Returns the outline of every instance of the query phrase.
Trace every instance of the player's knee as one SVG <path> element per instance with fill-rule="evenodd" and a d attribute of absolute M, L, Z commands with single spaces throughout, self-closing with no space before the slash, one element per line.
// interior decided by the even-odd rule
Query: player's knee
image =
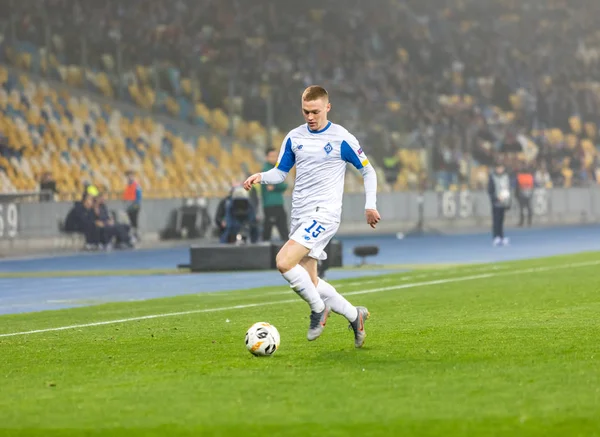
<path fill-rule="evenodd" d="M 282 274 L 287 272 L 292 269 L 296 265 L 291 262 L 291 260 L 280 254 L 276 257 L 276 267 L 279 271 Z"/>

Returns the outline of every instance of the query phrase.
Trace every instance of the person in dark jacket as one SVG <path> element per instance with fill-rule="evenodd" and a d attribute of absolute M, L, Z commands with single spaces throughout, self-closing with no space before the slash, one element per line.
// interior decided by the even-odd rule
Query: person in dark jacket
<path fill-rule="evenodd" d="M 228 196 L 222 199 L 218 206 L 215 216 L 215 223 L 219 232 L 219 238 L 221 243 L 234 243 L 238 234 L 242 231 L 244 226 L 248 225 L 248 231 L 251 243 L 255 243 L 258 239 L 258 229 L 255 209 L 250 194 L 244 190 L 242 186 L 233 186 Z"/>
<path fill-rule="evenodd" d="M 498 163 L 493 172 L 490 173 L 488 184 L 488 192 L 492 206 L 492 218 L 493 226 L 492 230 L 493 236 L 493 244 L 497 246 L 506 245 L 510 242 L 504 235 L 504 222 L 506 210 L 510 208 L 511 202 L 511 182 L 510 177 L 502 163 Z"/>
<path fill-rule="evenodd" d="M 69 212 L 65 221 L 65 231 L 70 232 L 77 232 L 82 233 L 85 237 L 86 249 L 92 249 L 98 247 L 102 242 L 98 224 L 95 217 L 94 205 L 94 201 L 92 196 L 88 194 L 84 194 L 82 200 L 75 202 L 73 207 Z"/>
<path fill-rule="evenodd" d="M 222 198 L 219 203 L 216 210 L 215 216 L 216 236 L 220 239 L 227 227 L 227 209 L 228 203 L 235 189 L 239 184 L 234 180 L 232 183 L 232 187 L 226 197 Z M 258 211 L 259 201 L 258 196 L 256 192 L 256 188 L 252 187 L 254 188 L 250 190 L 248 198 L 254 212 Z M 255 216 L 255 221 L 259 218 Z"/>
<path fill-rule="evenodd" d="M 227 202 L 230 197 L 230 193 L 227 196 L 221 199 L 217 207 L 215 215 L 215 224 L 217 231 L 217 235 L 220 239 L 224 232 L 226 228 L 226 220 L 225 222 L 226 214 L 226 208 Z"/>
<path fill-rule="evenodd" d="M 41 192 L 40 198 L 40 202 L 47 202 L 54 201 L 56 196 L 58 193 L 56 182 L 53 177 L 51 172 L 44 172 L 41 179 L 39 188 Z"/>
<path fill-rule="evenodd" d="M 103 193 L 99 193 L 95 200 L 94 208 L 95 218 L 98 224 L 101 242 L 106 245 L 111 244 L 114 238 L 118 247 L 134 247 L 130 232 L 130 226 L 122 223 L 115 223 L 114 219 L 111 216 L 106 203 L 105 197 Z"/>
<path fill-rule="evenodd" d="M 264 217 L 263 232 L 263 241 L 270 241 L 273 227 L 276 227 L 281 238 L 286 239 L 289 233 L 288 226 L 288 219 L 287 214 L 284 208 L 284 201 L 283 194 L 288 188 L 288 183 L 282 183 L 275 185 L 271 185 L 265 184 L 261 185 Z M 268 149 L 266 155 L 266 161 L 262 171 L 265 172 L 273 168 L 277 161 L 278 156 L 275 149 Z"/>

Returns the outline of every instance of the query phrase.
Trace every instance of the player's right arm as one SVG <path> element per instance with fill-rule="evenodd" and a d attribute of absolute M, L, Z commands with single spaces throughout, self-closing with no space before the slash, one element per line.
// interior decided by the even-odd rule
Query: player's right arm
<path fill-rule="evenodd" d="M 249 177 L 244 183 L 244 188 L 249 191 L 253 184 L 259 183 L 266 184 L 278 184 L 284 181 L 292 167 L 295 165 L 295 155 L 292 149 L 292 141 L 288 134 L 284 140 L 281 147 L 277 163 L 274 168 L 266 172 L 257 173 Z"/>

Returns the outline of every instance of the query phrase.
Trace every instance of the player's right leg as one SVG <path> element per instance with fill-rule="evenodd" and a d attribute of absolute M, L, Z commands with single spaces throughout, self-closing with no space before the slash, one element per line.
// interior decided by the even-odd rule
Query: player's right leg
<path fill-rule="evenodd" d="M 332 311 L 345 317 L 349 323 L 349 327 L 354 331 L 355 347 L 359 348 L 363 346 L 365 340 L 366 334 L 364 326 L 364 322 L 369 318 L 370 314 L 366 307 L 355 307 L 345 298 L 330 284 L 317 276 L 318 267 L 316 258 L 305 257 L 300 263 L 307 271 L 316 285 L 317 291 L 325 303 L 330 307 Z"/>
<path fill-rule="evenodd" d="M 364 322 L 371 316 L 367 308 L 353 305 L 345 298 L 330 284 L 322 279 L 318 279 L 317 290 L 326 304 L 330 305 L 332 311 L 344 316 L 348 321 L 354 333 L 355 341 L 355 345 L 358 349 L 363 345 L 366 335 Z"/>
<path fill-rule="evenodd" d="M 290 239 L 281 249 L 277 255 L 276 262 L 277 269 L 282 273 L 283 277 L 287 280 L 294 291 L 308 303 L 311 309 L 310 324 L 307 336 L 308 340 L 311 341 L 319 337 L 323 331 L 330 311 L 330 307 L 323 300 L 317 291 L 310 274 L 300 263 L 302 259 L 308 255 L 310 249 L 303 246 L 297 242 Z"/>

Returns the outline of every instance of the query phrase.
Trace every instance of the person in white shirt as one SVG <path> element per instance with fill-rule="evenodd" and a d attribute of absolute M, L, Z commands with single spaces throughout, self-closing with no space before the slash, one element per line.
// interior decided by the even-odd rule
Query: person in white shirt
<path fill-rule="evenodd" d="M 354 331 L 356 347 L 362 347 L 365 337 L 364 322 L 370 315 L 365 307 L 355 307 L 336 291 L 334 287 L 317 276 L 318 261 L 328 258 L 324 249 L 336 233 L 340 224 L 346 164 L 352 163 L 363 175 L 366 198 L 365 211 L 366 221 L 373 229 L 381 219 L 376 207 L 377 178 L 374 168 L 369 162 L 356 138 L 341 126 L 328 121 L 328 113 L 331 108 L 327 91 L 322 86 L 309 86 L 302 95 L 302 110 L 306 123 L 290 131 L 283 141 L 276 166 L 271 170 L 250 176 L 244 183 L 245 190 L 250 190 L 254 183 L 277 184 L 283 182 L 291 168 L 296 164 L 296 177 L 292 200 L 290 238 L 276 256 L 277 268 L 290 285 L 311 307 L 310 325 L 307 336 L 309 341 L 317 339 L 323 332 L 329 313 L 333 311 L 346 317 Z"/>

